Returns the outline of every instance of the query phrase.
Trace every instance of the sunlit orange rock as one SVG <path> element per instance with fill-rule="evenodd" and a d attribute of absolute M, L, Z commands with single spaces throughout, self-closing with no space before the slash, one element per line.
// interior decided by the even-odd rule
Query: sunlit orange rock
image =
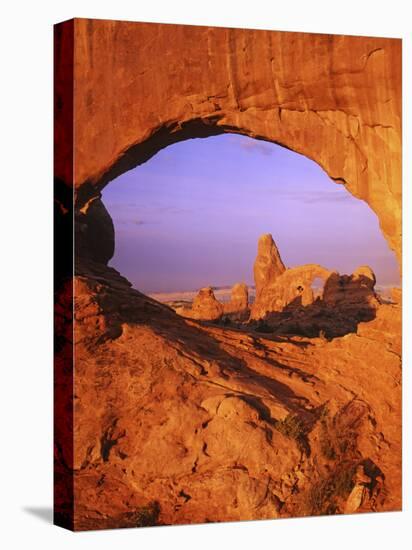
<path fill-rule="evenodd" d="M 249 299 L 248 294 L 248 286 L 244 283 L 238 283 L 233 286 L 231 293 L 230 307 L 233 308 L 233 311 L 242 311 L 248 308 L 248 303 Z"/>
<path fill-rule="evenodd" d="M 401 509 L 401 311 L 398 292 L 394 304 L 380 304 L 368 322 L 357 321 L 343 337 L 299 337 L 293 329 L 287 336 L 219 327 L 179 317 L 172 310 L 137 292 L 114 270 L 105 265 L 112 253 L 110 223 L 98 202 L 101 190 L 116 176 L 145 161 L 167 145 L 184 139 L 234 132 L 281 144 L 316 161 L 331 177 L 331 185 L 340 184 L 355 196 L 366 201 L 378 216 L 383 234 L 401 259 L 401 40 L 394 39 L 151 24 L 77 19 L 56 36 L 56 137 L 60 144 L 55 166 L 58 227 L 69 225 L 73 216 L 72 189 L 74 185 L 78 228 L 74 309 L 67 308 L 72 281 L 56 289 L 58 332 L 56 354 L 57 389 L 56 470 L 59 480 L 74 477 L 74 528 L 82 529 L 177 523 L 187 523 Z M 373 287 L 363 271 L 343 282 L 350 295 L 372 297 Z M 326 299 L 342 303 L 337 277 L 326 291 Z M 69 500 L 61 496 L 55 509 L 59 516 L 71 513 Z M 367 489 L 355 476 L 360 466 L 371 481 Z M 316 304 L 307 288 L 299 310 Z M 209 294 L 198 301 L 208 301 L 217 314 L 219 307 Z M 263 287 L 274 278 L 263 268 Z M 296 300 L 287 286 L 284 303 Z M 74 437 L 70 438 L 70 418 L 74 417 Z M 69 319 L 75 315 L 74 331 Z"/>
<path fill-rule="evenodd" d="M 244 283 L 237 283 L 232 287 L 231 294 L 231 298 L 229 302 L 223 303 L 224 315 L 224 322 L 244 322 L 248 320 L 250 315 L 249 302 L 249 293 L 248 286 Z"/>
<path fill-rule="evenodd" d="M 280 256 L 279 252 L 271 234 L 263 234 L 258 241 L 258 250 L 253 270 L 255 283 L 256 295 L 256 301 L 259 301 L 262 291 L 266 288 L 273 284 L 276 280 L 286 269 Z"/>
<path fill-rule="evenodd" d="M 381 228 L 391 247 L 400 255 L 401 221 L 401 40 L 397 39 L 204 27 L 80 19 L 74 19 L 75 131 L 74 135 L 76 155 L 74 178 L 80 208 L 115 176 L 146 160 L 167 144 L 187 138 L 233 131 L 281 144 L 318 162 L 332 179 L 369 204 L 379 217 Z M 56 166 L 56 176 L 70 185 L 71 181 L 64 168 L 68 163 Z M 64 109 L 60 104 L 56 114 L 56 128 L 64 124 Z M 65 52 L 57 47 L 57 64 Z M 70 140 L 61 140 L 62 147 L 71 147 Z"/>
<path fill-rule="evenodd" d="M 375 309 L 379 306 L 379 301 L 374 289 L 376 279 L 372 270 L 367 266 L 361 266 L 351 276 L 334 274 L 328 278 L 324 287 L 323 296 L 323 300 L 328 306 L 339 309 L 358 311 L 362 309 L 370 310 Z"/>
<path fill-rule="evenodd" d="M 214 321 L 218 319 L 222 316 L 224 309 L 222 304 L 215 297 L 212 287 L 206 287 L 199 290 L 193 301 L 191 308 L 184 311 L 184 316 L 196 319 L 210 321 Z"/>
<path fill-rule="evenodd" d="M 319 338 L 279 338 L 199 323 L 185 318 L 135 291 L 114 271 L 92 263 L 82 268 L 75 287 L 80 306 L 76 309 L 75 444 L 75 529 L 285 517 L 316 514 L 401 509 L 401 394 L 400 333 L 401 311 L 398 305 L 381 305 L 375 320 L 359 324 L 358 333 L 327 341 Z M 361 465 L 371 481 L 354 476 Z"/>
<path fill-rule="evenodd" d="M 307 265 L 286 269 L 277 277 L 265 286 L 261 287 L 259 294 L 256 295 L 256 299 L 253 305 L 251 317 L 254 319 L 263 318 L 267 313 L 274 312 L 280 312 L 288 308 L 292 308 L 309 306 L 315 301 L 315 297 L 312 285 L 315 279 L 320 279 L 326 282 L 333 272 L 322 267 L 316 264 L 307 264 Z"/>

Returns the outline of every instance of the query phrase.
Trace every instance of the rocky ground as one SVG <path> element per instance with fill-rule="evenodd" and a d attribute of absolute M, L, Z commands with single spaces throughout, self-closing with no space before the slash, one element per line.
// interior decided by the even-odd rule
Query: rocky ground
<path fill-rule="evenodd" d="M 380 304 L 374 319 L 358 325 L 356 333 L 334 338 L 287 336 L 228 328 L 208 322 L 184 318 L 168 308 L 134 290 L 115 270 L 92 262 L 79 265 L 75 285 L 74 486 L 75 505 L 74 527 L 81 530 L 128 526 L 190 523 L 374 511 L 399 510 L 401 506 L 401 309 L 399 304 Z M 58 356 L 64 356 L 71 339 L 70 325 L 62 310 Z M 57 456 L 58 470 L 63 477 L 71 462 L 61 449 Z M 69 514 L 63 497 L 58 514 Z"/>

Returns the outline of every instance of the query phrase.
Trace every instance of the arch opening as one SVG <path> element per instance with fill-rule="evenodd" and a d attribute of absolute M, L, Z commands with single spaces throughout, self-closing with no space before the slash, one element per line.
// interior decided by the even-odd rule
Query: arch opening
<path fill-rule="evenodd" d="M 102 192 L 103 200 L 115 221 L 118 243 L 114 259 L 109 263 L 129 278 L 136 288 L 162 301 L 191 302 L 198 288 L 213 286 L 219 302 L 230 302 L 230 287 L 236 283 L 245 282 L 249 286 L 250 302 L 254 299 L 252 268 L 259 234 L 271 231 L 289 267 L 305 264 L 319 264 L 344 273 L 351 273 L 362 263 L 371 263 L 378 273 L 378 284 L 382 279 L 380 267 L 370 261 L 371 239 L 380 246 L 378 251 L 390 264 L 393 276 L 396 270 L 396 262 L 379 231 L 375 216 L 366 204 L 352 197 L 343 186 L 334 184 L 317 164 L 290 150 L 267 142 L 232 133 L 200 140 L 189 140 L 163 149 L 144 164 L 122 175 Z M 341 249 L 346 255 L 355 248 L 359 245 L 351 262 L 336 262 Z M 320 278 L 316 277 L 308 286 L 317 298 L 321 296 Z M 362 233 L 362 216 L 368 216 L 369 232 Z M 347 226 L 349 216 L 356 227 L 349 239 Z M 88 208 L 101 209 L 103 203 L 94 200 Z M 349 211 L 339 214 L 339 206 L 350 205 Z M 146 280 L 138 276 L 142 274 L 151 262 L 152 271 L 146 270 Z M 199 265 L 197 275 L 190 266 L 197 261 Z M 134 267 L 127 260 L 128 255 L 134 258 Z M 357 234 L 363 237 L 362 243 L 356 243 Z M 294 172 L 286 173 L 295 164 Z M 214 271 L 208 268 L 218 263 Z M 236 254 L 241 261 L 234 261 Z M 130 239 L 133 233 L 137 240 Z M 232 229 L 227 231 L 225 224 Z"/>
<path fill-rule="evenodd" d="M 310 147 L 295 138 L 294 132 L 277 136 L 271 131 L 259 132 L 253 131 L 254 124 L 246 125 L 239 120 L 234 124 L 229 124 L 218 110 L 201 117 L 163 123 L 151 131 L 149 135 L 128 148 L 93 178 L 86 181 L 76 189 L 76 212 L 88 209 L 89 204 L 101 196 L 102 192 L 108 184 L 120 176 L 137 167 L 144 164 L 164 149 L 168 147 L 191 139 L 204 138 L 229 134 L 242 136 L 266 143 L 280 146 L 297 154 L 302 155 L 316 163 L 325 173 L 331 181 L 344 186 L 348 192 L 356 198 L 365 201 L 378 217 L 380 229 L 390 248 L 399 256 L 397 245 L 398 235 L 392 232 L 395 222 L 388 223 L 386 219 L 383 219 L 379 210 L 381 202 L 376 204 L 369 192 L 365 193 L 365 188 L 359 186 L 359 182 L 351 182 L 343 175 L 329 166 L 329 161 L 317 150 L 314 154 Z M 364 154 L 359 157 L 359 152 L 356 148 L 351 152 L 355 155 L 351 161 L 362 173 L 366 173 L 368 165 L 367 159 Z M 354 179 L 360 179 L 358 174 Z"/>

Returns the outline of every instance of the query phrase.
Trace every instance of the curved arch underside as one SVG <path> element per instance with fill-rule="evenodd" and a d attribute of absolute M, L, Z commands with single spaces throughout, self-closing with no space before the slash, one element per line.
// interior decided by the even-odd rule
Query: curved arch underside
<path fill-rule="evenodd" d="M 322 35 L 272 31 L 250 30 L 76 19 L 74 23 L 74 93 L 75 147 L 74 183 L 79 206 L 94 196 L 114 177 L 149 158 L 160 149 L 175 141 L 227 132 L 235 132 L 280 144 L 317 161 L 336 183 L 344 184 L 353 195 L 367 202 L 378 215 L 383 233 L 400 259 L 401 245 L 401 41 L 397 39 Z M 70 171 L 63 165 L 56 167 L 56 176 L 70 183 Z M 59 126 L 59 111 L 55 122 Z"/>

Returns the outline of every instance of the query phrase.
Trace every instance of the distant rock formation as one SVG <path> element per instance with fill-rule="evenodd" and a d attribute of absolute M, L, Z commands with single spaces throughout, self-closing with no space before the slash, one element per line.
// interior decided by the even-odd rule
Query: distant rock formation
<path fill-rule="evenodd" d="M 230 301 L 226 303 L 219 302 L 216 298 L 212 287 L 207 287 L 200 289 L 194 299 L 191 307 L 179 307 L 173 309 L 181 316 L 198 320 L 211 321 L 218 321 L 222 319 L 224 321 L 243 322 L 248 320 L 250 313 L 248 301 L 248 288 L 246 284 L 242 283 L 237 283 L 232 288 Z"/>
<path fill-rule="evenodd" d="M 259 239 L 257 257 L 254 266 L 256 296 L 253 304 L 249 305 L 248 286 L 242 282 L 233 285 L 230 302 L 221 303 L 216 299 L 212 287 L 201 288 L 190 307 L 173 308 L 182 316 L 198 320 L 228 323 L 251 323 L 259 331 L 281 334 L 292 334 L 310 337 L 322 335 L 331 338 L 344 335 L 350 332 L 356 332 L 359 322 L 373 320 L 381 302 L 374 290 L 376 279 L 374 272 L 369 266 L 360 266 L 350 275 L 343 275 L 317 264 L 308 264 L 291 268 L 286 268 L 271 234 L 264 234 Z M 398 296 L 395 301 L 400 301 Z"/>
<path fill-rule="evenodd" d="M 287 308 L 292 309 L 301 306 L 308 306 L 314 302 L 315 298 L 312 286 L 315 279 L 319 278 L 325 281 L 334 273 L 316 264 L 308 264 L 306 265 L 287 269 L 268 285 L 260 289 L 259 295 L 257 294 L 255 302 L 252 309 L 251 318 L 256 319 L 264 317 L 267 313 L 284 311 Z"/>
<path fill-rule="evenodd" d="M 271 234 L 264 234 L 259 238 L 258 245 L 258 253 L 254 265 L 254 276 L 256 292 L 256 300 L 259 300 L 262 292 L 265 289 L 275 281 L 286 269 L 280 256 L 279 252 Z"/>
<path fill-rule="evenodd" d="M 232 287 L 230 304 L 234 309 L 236 311 L 240 311 L 248 308 L 248 286 L 244 283 L 237 283 Z"/>
<path fill-rule="evenodd" d="M 313 336 L 323 333 L 331 337 L 355 331 L 359 322 L 372 320 L 380 303 L 374 289 L 376 278 L 371 268 L 367 266 L 361 266 L 351 275 L 342 275 L 316 264 L 311 264 L 285 269 L 277 248 L 270 234 L 264 234 L 259 240 L 258 253 L 255 266 L 256 299 L 251 309 L 250 321 L 264 321 L 266 329 L 278 332 L 301 334 L 308 336 Z M 314 283 L 316 279 L 322 279 L 324 286 L 317 297 L 314 291 Z"/>
<path fill-rule="evenodd" d="M 249 305 L 249 297 L 248 286 L 244 283 L 237 283 L 232 287 L 231 296 L 231 300 L 223 305 L 224 308 L 225 318 L 230 321 L 241 322 L 248 320 L 250 314 Z"/>
<path fill-rule="evenodd" d="M 201 289 L 200 289 L 193 301 L 191 308 L 185 311 L 184 316 L 199 320 L 216 321 L 222 316 L 224 310 L 222 305 L 215 297 L 212 287 L 206 287 Z"/>
<path fill-rule="evenodd" d="M 336 273 L 332 274 L 326 282 L 323 293 L 323 300 L 325 304 L 333 308 L 341 309 L 347 311 L 354 310 L 355 314 L 365 309 L 376 308 L 379 306 L 379 301 L 374 290 L 376 279 L 375 275 L 371 268 L 367 266 L 361 266 L 355 270 L 352 275 L 340 275 Z"/>

